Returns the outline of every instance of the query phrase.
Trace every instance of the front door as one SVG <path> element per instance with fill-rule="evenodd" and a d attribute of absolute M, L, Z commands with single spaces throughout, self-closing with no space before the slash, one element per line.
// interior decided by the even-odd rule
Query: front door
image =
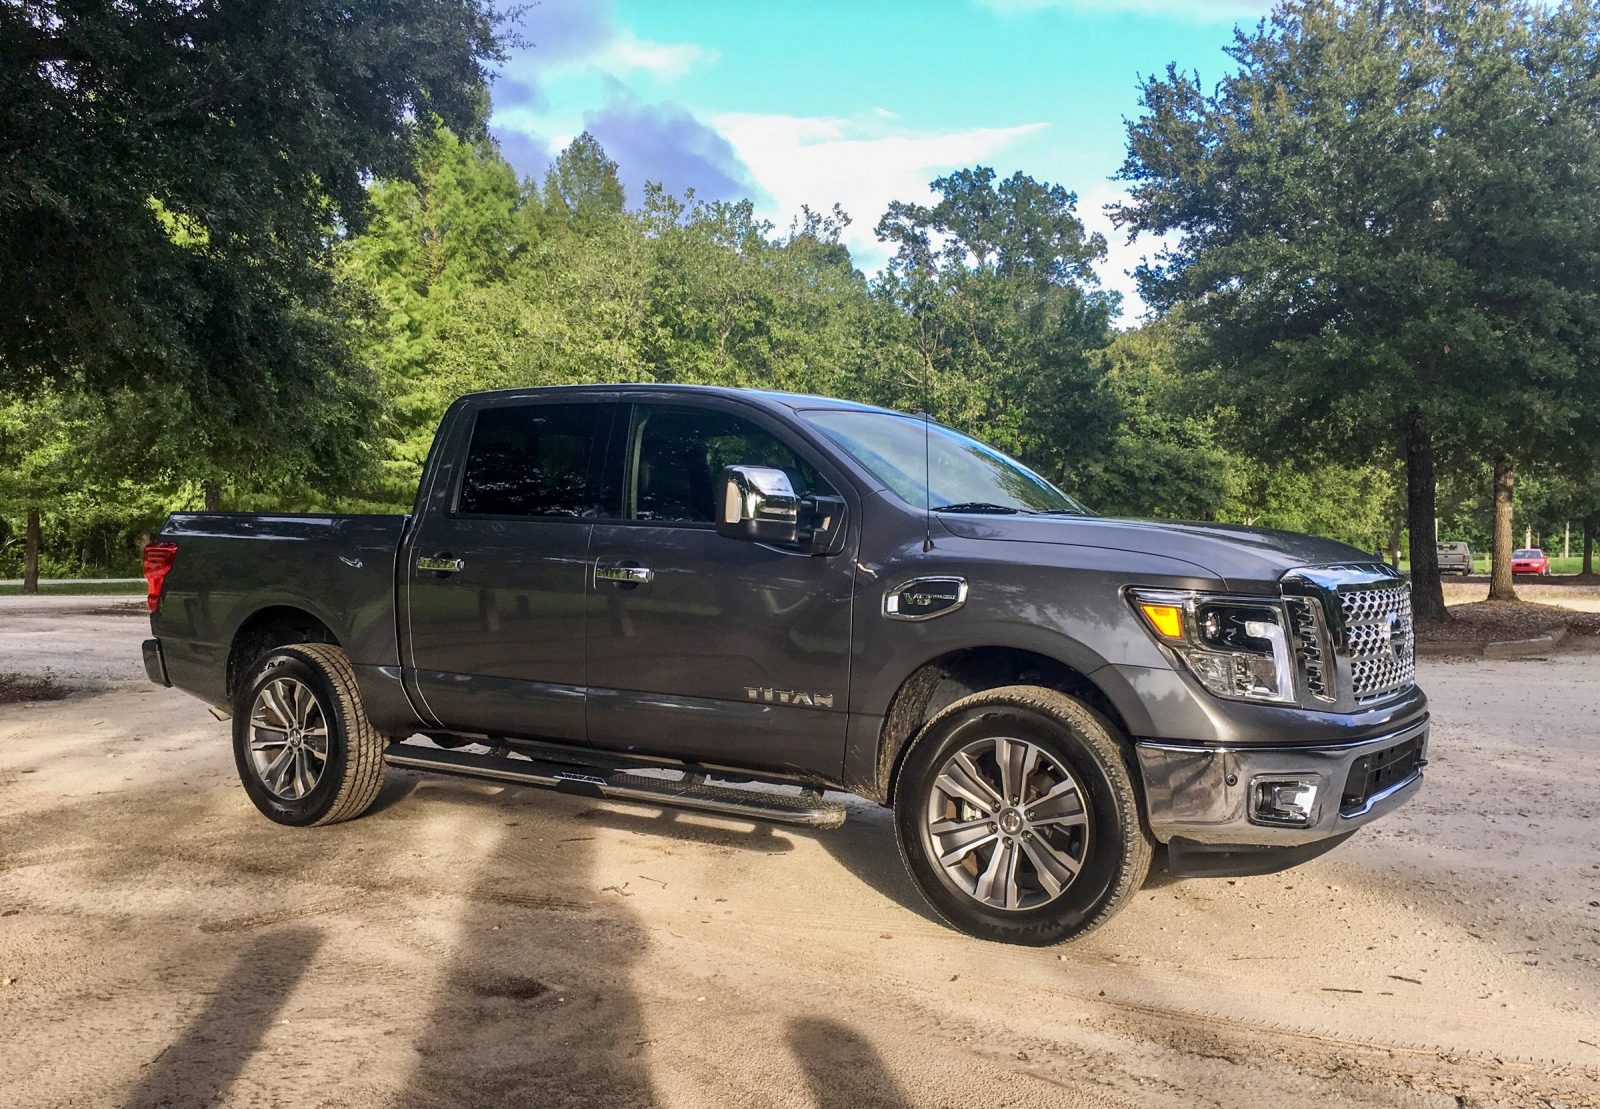
<path fill-rule="evenodd" d="M 594 522 L 616 512 L 621 500 L 606 470 L 613 420 L 623 406 L 603 401 L 527 402 L 490 402 L 477 412 L 460 472 L 422 513 L 404 571 L 413 681 L 427 712 L 444 727 L 462 731 L 582 742 L 585 731 L 585 606 L 592 598 L 589 549 Z"/>
<path fill-rule="evenodd" d="M 622 519 L 597 522 L 590 538 L 589 565 L 594 601 L 587 620 L 589 739 L 595 745 L 700 762 L 837 776 L 842 766 L 848 693 L 854 537 L 839 556 L 819 556 L 720 536 L 714 531 L 716 478 L 727 464 L 764 465 L 784 469 L 801 495 L 835 491 L 820 469 L 826 462 L 784 433 L 782 426 L 749 406 L 709 398 L 694 401 L 636 404 L 629 420 L 625 444 Z"/>

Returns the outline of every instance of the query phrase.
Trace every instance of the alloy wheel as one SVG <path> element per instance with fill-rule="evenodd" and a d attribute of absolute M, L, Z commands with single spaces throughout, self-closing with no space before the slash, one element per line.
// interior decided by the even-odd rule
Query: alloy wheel
<path fill-rule="evenodd" d="M 1087 797 L 1078 779 L 1064 762 L 1038 745 L 1020 738 L 990 737 L 967 744 L 948 756 L 936 777 L 927 800 L 923 842 L 943 879 L 952 887 L 993 910 L 1029 911 L 1055 901 L 1074 883 L 1088 857 L 1090 825 Z"/>
<path fill-rule="evenodd" d="M 274 796 L 287 801 L 299 801 L 314 789 L 325 771 L 328 759 L 328 720 L 313 691 L 304 683 L 293 678 L 276 678 L 261 688 L 253 704 L 249 722 L 249 749 L 252 766 L 258 779 Z"/>

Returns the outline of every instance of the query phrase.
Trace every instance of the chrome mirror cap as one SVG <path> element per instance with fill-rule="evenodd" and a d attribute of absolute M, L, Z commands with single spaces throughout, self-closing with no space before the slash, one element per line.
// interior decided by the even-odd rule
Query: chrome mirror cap
<path fill-rule="evenodd" d="M 800 501 L 787 474 L 782 470 L 770 467 L 736 465 L 724 468 L 718 482 L 717 501 L 719 508 L 716 531 L 726 537 L 767 543 L 794 544 L 799 539 Z"/>

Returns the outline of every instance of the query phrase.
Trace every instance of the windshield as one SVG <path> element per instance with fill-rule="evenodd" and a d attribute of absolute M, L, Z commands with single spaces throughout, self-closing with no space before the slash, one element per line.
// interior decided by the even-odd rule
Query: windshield
<path fill-rule="evenodd" d="M 1538 549 L 1518 549 L 1513 552 L 1513 558 L 1526 559 L 1535 559 L 1543 557 L 1543 552 Z"/>
<path fill-rule="evenodd" d="M 883 412 L 816 410 L 803 413 L 808 420 L 908 504 L 919 507 L 927 504 L 937 511 L 1010 514 L 1017 513 L 1087 514 L 1087 510 L 1040 476 L 1005 455 L 977 441 L 936 424 L 928 424 L 925 444 L 924 422 L 920 418 Z"/>

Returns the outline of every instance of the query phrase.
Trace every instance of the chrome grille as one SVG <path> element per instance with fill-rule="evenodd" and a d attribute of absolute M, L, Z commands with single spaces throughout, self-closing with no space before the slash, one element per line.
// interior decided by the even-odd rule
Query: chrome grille
<path fill-rule="evenodd" d="M 1415 683 L 1414 632 L 1410 591 L 1401 584 L 1394 587 L 1343 591 L 1336 594 L 1344 625 L 1340 652 L 1347 660 L 1352 696 L 1358 702 L 1368 702 L 1409 688 Z"/>
<path fill-rule="evenodd" d="M 1325 642 L 1317 614 L 1317 606 L 1305 598 L 1289 597 L 1287 601 L 1296 659 L 1302 683 L 1308 693 L 1317 700 L 1331 702 L 1334 698 L 1334 683 L 1324 646 Z"/>

